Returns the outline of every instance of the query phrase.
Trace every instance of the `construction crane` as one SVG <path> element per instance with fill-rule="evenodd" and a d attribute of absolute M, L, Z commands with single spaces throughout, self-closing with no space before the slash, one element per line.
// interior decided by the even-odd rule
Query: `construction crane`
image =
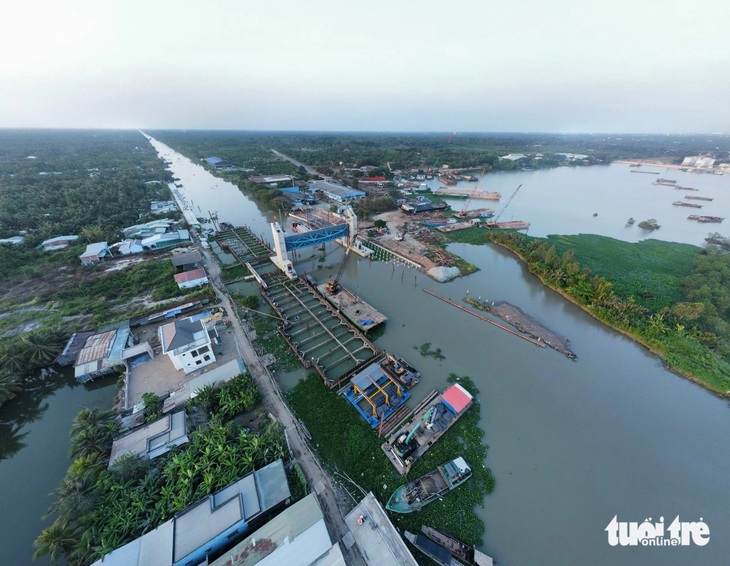
<path fill-rule="evenodd" d="M 328 280 L 326 284 L 326 290 L 332 295 L 339 293 L 342 288 L 340 281 L 341 277 L 343 274 L 350 256 L 349 252 L 354 242 L 354 238 L 351 238 L 345 250 L 344 256 L 337 273 L 335 277 Z"/>
<path fill-rule="evenodd" d="M 413 441 L 413 437 L 422 424 L 426 421 L 426 428 L 430 430 L 433 425 L 437 411 L 436 406 L 432 406 L 423 416 L 413 428 L 408 435 L 404 434 L 399 436 L 393 446 L 393 452 L 405 465 L 409 456 L 417 449 L 417 443 Z"/>
<path fill-rule="evenodd" d="M 467 198 L 464 206 L 460 212 L 455 215 L 460 218 L 465 218 L 467 215 L 467 211 L 472 199 L 471 193 Z M 483 168 L 478 179 L 477 184 L 473 190 L 476 191 L 478 190 L 478 187 L 486 172 L 486 168 Z"/>
<path fill-rule="evenodd" d="M 500 212 L 492 219 L 490 219 L 490 224 L 495 223 L 496 223 L 507 208 L 514 198 L 522 186 L 522 184 L 521 183 L 509 198 Z"/>

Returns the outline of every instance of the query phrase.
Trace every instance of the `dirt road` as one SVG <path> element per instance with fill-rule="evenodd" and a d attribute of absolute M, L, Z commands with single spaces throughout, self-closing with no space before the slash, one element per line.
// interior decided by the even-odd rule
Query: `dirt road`
<path fill-rule="evenodd" d="M 232 324 L 240 351 L 248 370 L 255 380 L 264 397 L 265 406 L 271 413 L 285 428 L 289 446 L 293 455 L 300 465 L 312 489 L 317 495 L 331 538 L 340 542 L 341 549 L 348 565 L 358 566 L 366 564 L 355 544 L 348 550 L 342 542 L 342 537 L 349 531 L 344 518 L 349 509 L 344 508 L 341 491 L 334 486 L 328 474 L 324 471 L 302 435 L 296 419 L 282 398 L 279 388 L 273 377 L 261 362 L 251 343 L 245 330 L 235 312 L 225 286 L 222 282 L 220 266 L 209 250 L 200 248 L 206 260 L 209 278 L 219 300 Z"/>

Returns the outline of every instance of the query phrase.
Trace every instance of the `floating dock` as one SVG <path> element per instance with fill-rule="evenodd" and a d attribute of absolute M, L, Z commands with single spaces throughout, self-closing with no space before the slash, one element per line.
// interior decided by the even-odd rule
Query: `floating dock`
<path fill-rule="evenodd" d="M 433 392 L 422 401 L 408 420 L 400 425 L 397 432 L 391 435 L 381 447 L 385 455 L 402 476 L 408 473 L 413 463 L 429 450 L 434 443 L 460 418 L 473 403 L 473 396 L 459 384 L 453 384 L 441 394 Z"/>
<path fill-rule="evenodd" d="M 364 332 L 368 331 L 387 321 L 387 317 L 381 313 L 362 299 L 340 284 L 340 291 L 334 295 L 329 292 L 326 284 L 321 284 L 316 287 L 317 291 L 354 325 Z"/>
<path fill-rule="evenodd" d="M 378 362 L 373 362 L 354 375 L 346 386 L 341 389 L 338 393 L 348 400 L 363 418 L 372 428 L 376 428 L 399 407 L 405 403 L 410 397 L 410 393 L 396 380 L 386 373 Z"/>
<path fill-rule="evenodd" d="M 297 356 L 305 368 L 314 368 L 329 387 L 335 387 L 365 366 L 371 363 L 379 351 L 366 336 L 316 291 L 311 284 L 302 279 L 289 280 L 286 276 L 277 274 L 266 281 L 268 286 L 260 288 L 262 295 L 284 322 L 279 328 L 280 333 Z"/>

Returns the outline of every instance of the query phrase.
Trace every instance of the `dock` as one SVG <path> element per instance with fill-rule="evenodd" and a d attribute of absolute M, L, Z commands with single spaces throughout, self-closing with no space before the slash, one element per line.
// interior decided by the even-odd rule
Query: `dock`
<path fill-rule="evenodd" d="M 333 295 L 327 289 L 327 284 L 321 284 L 316 287 L 318 292 L 352 323 L 364 332 L 369 331 L 387 321 L 387 317 L 366 302 L 341 284 L 339 292 Z"/>
<path fill-rule="evenodd" d="M 433 391 L 423 400 L 409 418 L 399 426 L 397 432 L 391 435 L 381 446 L 382 451 L 400 474 L 405 475 L 416 461 L 428 451 L 431 447 L 447 430 L 451 428 L 473 403 L 473 396 L 459 384 L 453 384 L 440 394 Z"/>

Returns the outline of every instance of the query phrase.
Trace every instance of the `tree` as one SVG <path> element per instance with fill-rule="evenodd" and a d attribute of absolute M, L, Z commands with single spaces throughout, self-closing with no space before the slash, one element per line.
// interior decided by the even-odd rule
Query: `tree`
<path fill-rule="evenodd" d="M 0 404 L 12 398 L 22 390 L 22 386 L 18 383 L 17 377 L 9 373 L 0 375 Z"/>

